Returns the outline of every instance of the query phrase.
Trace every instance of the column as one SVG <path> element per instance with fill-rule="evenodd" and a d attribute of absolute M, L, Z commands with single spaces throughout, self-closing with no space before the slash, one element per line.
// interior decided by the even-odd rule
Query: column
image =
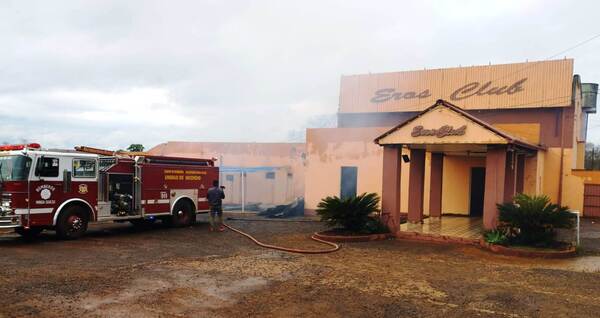
<path fill-rule="evenodd" d="M 441 217 L 442 203 L 442 187 L 443 165 L 443 153 L 432 153 L 431 157 L 430 190 L 429 215 L 431 217 Z"/>
<path fill-rule="evenodd" d="M 387 220 L 388 226 L 392 232 L 398 231 L 400 226 L 400 195 L 401 173 L 401 151 L 402 149 L 400 145 L 385 145 L 383 151 L 383 169 L 382 192 L 382 199 L 381 204 L 382 214 L 390 215 Z"/>
<path fill-rule="evenodd" d="M 487 151 L 486 160 L 485 192 L 484 199 L 483 224 L 485 229 L 493 229 L 497 226 L 498 218 L 498 211 L 496 205 L 504 202 L 505 179 L 507 156 L 505 146 L 497 147 L 489 146 Z"/>
<path fill-rule="evenodd" d="M 522 193 L 524 192 L 525 172 L 525 154 L 518 154 L 517 157 L 516 178 L 516 193 Z"/>
<path fill-rule="evenodd" d="M 423 219 L 423 200 L 424 186 L 425 164 L 425 149 L 411 149 L 410 154 L 410 164 L 409 187 L 409 191 L 408 198 L 409 196 L 408 209 L 408 221 L 412 223 L 420 223 Z"/>
<path fill-rule="evenodd" d="M 516 173 L 517 169 L 516 154 L 514 151 L 510 151 L 505 155 L 507 155 L 506 162 L 505 182 L 505 186 L 504 197 L 503 202 L 511 202 L 516 192 Z"/>

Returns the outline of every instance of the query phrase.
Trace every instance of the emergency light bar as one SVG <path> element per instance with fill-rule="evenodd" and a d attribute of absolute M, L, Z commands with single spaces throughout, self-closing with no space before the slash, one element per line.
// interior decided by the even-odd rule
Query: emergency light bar
<path fill-rule="evenodd" d="M 30 143 L 29 144 L 25 144 L 5 145 L 0 145 L 0 151 L 11 151 L 15 150 L 34 149 L 40 149 L 41 145 L 38 143 Z"/>

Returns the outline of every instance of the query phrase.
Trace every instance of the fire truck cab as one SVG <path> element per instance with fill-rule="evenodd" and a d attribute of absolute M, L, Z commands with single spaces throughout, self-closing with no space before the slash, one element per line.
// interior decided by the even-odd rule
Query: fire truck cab
<path fill-rule="evenodd" d="M 72 151 L 43 151 L 39 144 L 0 146 L 0 228 L 14 228 L 16 232 L 24 236 L 34 236 L 45 230 L 54 230 L 61 238 L 78 238 L 86 232 L 89 223 L 107 221 L 123 222 L 128 221 L 136 225 L 151 223 L 158 219 L 173 226 L 188 226 L 195 221 L 196 213 L 208 211 L 206 192 L 214 180 L 218 180 L 218 168 L 214 166 L 214 160 L 208 159 L 177 158 L 157 156 L 134 156 L 114 155 L 108 156 Z"/>

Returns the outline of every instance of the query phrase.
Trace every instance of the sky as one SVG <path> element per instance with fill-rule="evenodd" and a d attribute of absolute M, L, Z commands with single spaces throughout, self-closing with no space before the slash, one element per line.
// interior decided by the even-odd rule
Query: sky
<path fill-rule="evenodd" d="M 131 143 L 141 143 L 148 148 L 165 141 L 278 142 L 303 141 L 305 127 L 334 127 L 339 95 L 340 75 L 486 64 L 507 63 L 546 59 L 600 33 L 597 1 L 470 1 L 309 1 L 174 1 L 109 1 L 54 1 L 0 0 L 0 142 L 39 142 L 45 147 L 71 148 L 77 144 L 112 149 L 126 148 Z M 600 37 L 560 55 L 575 59 L 575 73 L 580 74 L 583 82 L 600 82 Z M 600 115 L 591 115 L 588 140 L 600 144 Z"/>

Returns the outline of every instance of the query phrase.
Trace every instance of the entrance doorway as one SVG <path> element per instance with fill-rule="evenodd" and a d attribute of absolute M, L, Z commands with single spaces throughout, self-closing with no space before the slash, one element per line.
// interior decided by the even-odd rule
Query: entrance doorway
<path fill-rule="evenodd" d="M 483 214 L 484 199 L 485 185 L 485 167 L 472 167 L 471 170 L 470 197 L 469 216 L 482 216 Z"/>

